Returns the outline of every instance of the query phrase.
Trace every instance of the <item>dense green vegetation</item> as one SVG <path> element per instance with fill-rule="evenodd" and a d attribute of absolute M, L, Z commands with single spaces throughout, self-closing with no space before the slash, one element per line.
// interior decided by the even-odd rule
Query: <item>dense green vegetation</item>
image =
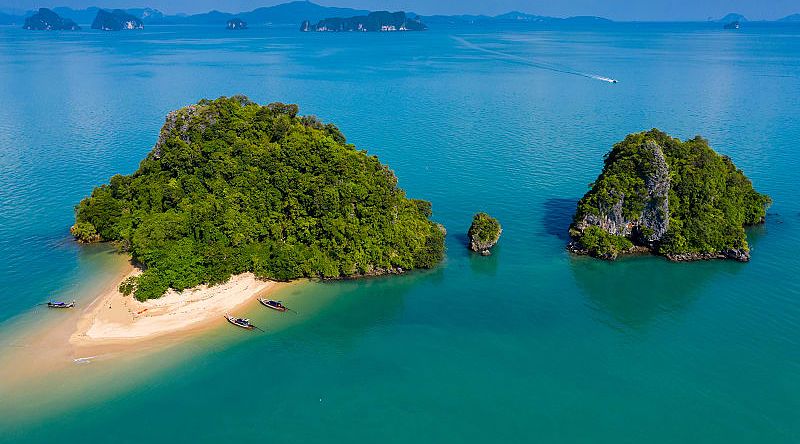
<path fill-rule="evenodd" d="M 112 177 L 109 184 L 98 187 L 76 207 L 76 222 L 71 232 L 81 241 L 114 241 L 146 269 L 136 280 L 125 282 L 123 290 L 141 299 L 159 297 L 169 288 L 181 290 L 204 283 L 222 283 L 233 274 L 250 271 L 263 278 L 286 280 L 302 277 L 341 278 L 434 267 L 444 255 L 444 228 L 430 221 L 431 203 L 406 198 L 392 171 L 364 151 L 356 150 L 333 124 L 324 124 L 312 116 L 299 117 L 297 105 L 273 104 L 261 107 L 241 96 L 202 102 L 169 115 L 158 143 L 133 175 Z"/>
<path fill-rule="evenodd" d="M 474 215 L 471 226 L 468 231 L 468 235 L 471 240 L 476 240 L 482 243 L 492 243 L 496 242 L 500 235 L 501 231 L 501 227 L 498 220 L 483 212 L 481 212 Z"/>
<path fill-rule="evenodd" d="M 727 156 L 719 155 L 699 136 L 683 142 L 655 129 L 651 131 L 629 135 L 606 155 L 603 171 L 580 202 L 570 232 L 583 248 L 598 256 L 614 256 L 631 248 L 635 244 L 646 244 L 639 240 L 653 236 L 651 226 L 641 220 L 646 206 L 658 205 L 664 201 L 653 197 L 653 178 L 657 176 L 658 161 L 652 149 L 654 143 L 660 148 L 668 168 L 668 227 L 663 235 L 647 246 L 653 248 L 654 252 L 665 255 L 717 253 L 734 250 L 747 253 L 749 249 L 743 227 L 763 222 L 771 198 L 757 192 L 750 181 Z M 596 226 L 579 230 L 580 223 L 592 215 L 599 218 L 608 216 L 621 201 L 621 220 L 636 226 L 631 235 L 624 237 Z"/>
<path fill-rule="evenodd" d="M 628 251 L 635 246 L 632 241 L 626 237 L 612 234 L 609 233 L 598 226 L 591 225 L 577 235 L 582 246 L 591 255 L 597 257 L 609 258 L 614 258 L 621 253 Z"/>

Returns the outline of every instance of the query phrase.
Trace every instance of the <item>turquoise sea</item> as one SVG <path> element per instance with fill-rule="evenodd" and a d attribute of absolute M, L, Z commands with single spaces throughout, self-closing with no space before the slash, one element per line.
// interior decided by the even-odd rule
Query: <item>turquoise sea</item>
<path fill-rule="evenodd" d="M 57 292 L 86 304 L 91 287 L 111 275 L 118 259 L 102 247 L 79 248 L 68 236 L 75 203 L 115 173 L 131 173 L 154 144 L 167 112 L 202 99 L 242 93 L 261 103 L 280 101 L 300 104 L 301 111 L 337 124 L 352 142 L 389 164 L 409 196 L 431 200 L 435 219 L 448 227 L 447 258 L 438 269 L 405 276 L 333 283 L 305 283 L 284 291 L 300 314 L 283 316 L 256 309 L 249 313 L 268 332 L 251 334 L 222 325 L 214 332 L 142 357 L 116 356 L 42 378 L 29 393 L 0 381 L 0 443 L 215 442 L 232 439 L 271 443 L 304 442 L 800 443 L 800 199 L 796 196 L 799 173 L 800 26 L 753 26 L 731 33 L 709 24 L 621 24 L 587 29 L 468 28 L 401 34 L 303 34 L 292 28 L 262 27 L 236 33 L 210 27 L 151 27 L 141 32 L 40 33 L 0 27 L 0 367 L 15 350 L 48 346 L 27 342 L 23 333 L 63 315 L 35 306 Z M 753 261 L 676 264 L 647 256 L 610 263 L 570 256 L 564 249 L 566 232 L 576 202 L 601 170 L 603 154 L 626 134 L 654 127 L 682 138 L 704 135 L 715 149 L 727 155 L 774 201 L 766 225 L 749 230 Z M 468 254 L 465 234 L 473 213 L 484 210 L 500 218 L 504 235 L 491 258 Z M 614 85 L 597 77 L 619 79 Z"/>

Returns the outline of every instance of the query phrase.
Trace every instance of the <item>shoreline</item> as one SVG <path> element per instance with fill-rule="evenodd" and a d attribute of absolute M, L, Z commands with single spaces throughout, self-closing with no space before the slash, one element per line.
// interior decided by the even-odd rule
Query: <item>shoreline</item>
<path fill-rule="evenodd" d="M 118 289 L 120 283 L 128 277 L 141 272 L 127 260 L 114 267 L 114 271 L 87 294 L 78 298 L 79 306 L 73 309 L 58 309 L 58 315 L 50 321 L 26 323 L 29 327 L 22 328 L 19 335 L 11 339 L 8 345 L 14 350 L 0 357 L 0 389 L 4 386 L 24 386 L 40 377 L 62 372 L 76 364 L 92 362 L 133 359 L 185 343 L 207 332 L 221 328 L 227 323 L 223 317 L 226 312 L 241 316 L 255 308 L 259 304 L 257 297 L 264 297 L 295 283 L 257 280 L 251 272 L 232 276 L 228 282 L 211 287 L 204 285 L 186 290 L 182 293 L 171 290 L 161 298 L 140 302 L 131 296 L 123 296 Z"/>
<path fill-rule="evenodd" d="M 140 274 L 141 270 L 129 264 L 128 269 L 112 288 L 107 288 L 93 300 L 81 314 L 68 342 L 77 352 L 89 349 L 126 349 L 147 343 L 153 340 L 175 336 L 183 336 L 191 332 L 205 331 L 224 321 L 223 314 L 230 312 L 236 315 L 235 311 L 243 309 L 261 297 L 268 295 L 291 284 L 257 279 L 251 272 L 232 276 L 227 282 L 213 286 L 203 285 L 179 292 L 171 289 L 160 298 L 140 302 L 132 296 L 124 296 L 118 289 L 119 284 L 126 278 Z"/>
<path fill-rule="evenodd" d="M 1 411 L 5 415 L 44 409 L 33 394 L 46 394 L 51 399 L 70 399 L 88 390 L 95 393 L 97 383 L 106 384 L 112 394 L 126 382 L 108 379 L 125 374 L 127 383 L 141 379 L 144 373 L 137 371 L 131 375 L 124 372 L 158 355 L 158 364 L 146 364 L 147 371 L 160 371 L 192 355 L 198 343 L 207 344 L 208 339 L 228 341 L 227 322 L 222 316 L 226 311 L 239 316 L 255 315 L 260 306 L 257 297 L 267 297 L 302 280 L 287 283 L 259 280 L 250 272 L 232 276 L 228 282 L 214 286 L 202 285 L 180 293 L 171 290 L 161 298 L 140 302 L 131 296 L 123 296 L 118 289 L 120 283 L 128 277 L 141 272 L 127 260 L 114 260 L 113 269 L 99 277 L 98 281 L 76 298 L 79 305 L 73 309 L 44 309 L 53 315 L 44 321 L 21 320 L 17 334 L 2 345 L 7 347 L 7 352 L 0 356 L 0 391 L 16 402 L 13 412 Z M 243 337 L 236 330 L 229 337 Z"/>

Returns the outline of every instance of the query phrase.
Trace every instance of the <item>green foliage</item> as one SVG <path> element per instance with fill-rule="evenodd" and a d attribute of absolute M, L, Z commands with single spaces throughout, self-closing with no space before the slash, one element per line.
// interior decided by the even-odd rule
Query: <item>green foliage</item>
<path fill-rule="evenodd" d="M 481 212 L 474 215 L 471 226 L 468 231 L 468 236 L 472 239 L 477 239 L 479 242 L 484 243 L 495 242 L 499 238 L 501 231 L 501 227 L 498 220 L 483 212 Z"/>
<path fill-rule="evenodd" d="M 134 276 L 130 276 L 121 283 L 118 288 L 120 292 L 125 296 L 131 295 L 136 289 L 137 278 Z"/>
<path fill-rule="evenodd" d="M 102 241 L 116 241 L 131 253 L 134 260 L 145 266 L 145 272 L 124 288 L 140 299 L 158 297 L 170 288 L 181 290 L 205 283 L 222 283 L 235 273 L 250 271 L 263 278 L 287 280 L 303 277 L 338 278 L 380 273 L 390 269 L 431 268 L 440 262 L 444 253 L 444 233 L 431 220 L 431 203 L 406 198 L 393 173 L 375 157 L 348 145 L 340 131 L 333 124 L 324 124 L 312 116 L 298 116 L 297 105 L 273 104 L 261 107 L 241 96 L 201 102 L 171 115 L 156 146 L 132 176 L 114 176 L 109 184 L 98 187 L 76 207 L 76 223 L 72 231 L 79 240 L 94 230 Z"/>
<path fill-rule="evenodd" d="M 83 221 L 75 223 L 70 229 L 71 234 L 80 242 L 89 243 L 100 241 L 100 237 L 97 232 L 95 226 L 88 222 Z"/>
<path fill-rule="evenodd" d="M 755 191 L 750 181 L 733 163 L 730 158 L 718 154 L 699 136 L 683 142 L 653 128 L 651 131 L 629 135 L 606 155 L 604 169 L 589 191 L 579 202 L 575 221 L 583 219 L 587 214 L 602 215 L 623 198 L 622 213 L 628 220 L 635 220 L 640 216 L 648 200 L 645 177 L 653 171 L 653 155 L 646 145 L 653 142 L 661 147 L 668 165 L 670 182 L 669 203 L 669 229 L 657 245 L 657 252 L 663 254 L 720 252 L 729 249 L 749 249 L 743 227 L 763 222 L 767 208 L 771 203 L 770 198 Z M 573 235 L 587 248 L 602 252 L 608 243 L 593 229 L 579 233 L 573 228 Z M 645 237 L 653 233 L 643 227 Z"/>
<path fill-rule="evenodd" d="M 598 226 L 591 225 L 578 235 L 578 240 L 583 247 L 593 256 L 602 257 L 611 259 L 615 258 L 620 254 L 628 251 L 634 246 L 630 239 L 623 236 L 612 235 Z"/>

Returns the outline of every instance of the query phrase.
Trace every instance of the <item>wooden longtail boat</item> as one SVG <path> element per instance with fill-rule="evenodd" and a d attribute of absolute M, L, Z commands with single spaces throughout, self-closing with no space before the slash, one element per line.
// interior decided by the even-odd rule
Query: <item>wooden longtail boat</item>
<path fill-rule="evenodd" d="M 281 301 L 268 300 L 263 298 L 258 298 L 259 302 L 263 305 L 269 308 L 273 309 L 277 311 L 284 312 L 288 310 L 288 308 L 287 307 L 283 305 Z"/>
<path fill-rule="evenodd" d="M 256 328 L 253 324 L 250 323 L 249 319 L 236 317 L 229 314 L 225 314 L 224 317 L 232 324 L 239 327 L 249 330 Z"/>

